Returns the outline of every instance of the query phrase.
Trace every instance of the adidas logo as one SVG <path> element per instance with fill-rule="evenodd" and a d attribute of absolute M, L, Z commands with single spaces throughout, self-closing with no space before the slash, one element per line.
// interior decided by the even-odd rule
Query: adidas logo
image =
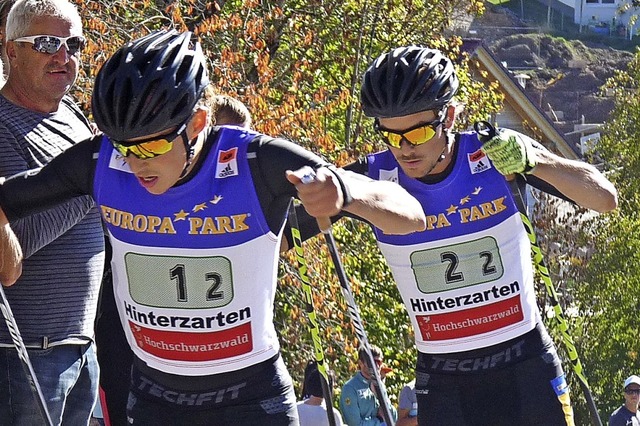
<path fill-rule="evenodd" d="M 472 169 L 472 174 L 474 174 L 482 172 L 488 169 L 489 169 L 489 165 L 485 161 L 481 160 L 477 162 Z"/>
<path fill-rule="evenodd" d="M 230 164 L 227 164 L 225 168 L 218 173 L 218 177 L 221 178 L 227 177 L 231 176 L 235 174 L 235 171 L 231 168 Z"/>

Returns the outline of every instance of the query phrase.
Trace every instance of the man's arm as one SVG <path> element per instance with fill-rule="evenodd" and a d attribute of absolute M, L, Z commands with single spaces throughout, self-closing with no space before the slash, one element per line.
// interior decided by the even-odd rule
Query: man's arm
<path fill-rule="evenodd" d="M 624 425 L 627 423 L 621 415 L 618 414 L 621 412 L 616 409 L 612 414 L 609 419 L 608 424 L 608 426 L 617 426 Z"/>
<path fill-rule="evenodd" d="M 67 198 L 65 202 L 49 209 L 28 215 L 21 215 L 20 219 L 12 218 L 11 223 L 12 228 L 21 244 L 24 257 L 27 258 L 40 249 L 55 240 L 83 219 L 87 213 L 95 204 L 89 196 L 72 198 Z M 9 135 L 5 135 L 3 139 L 2 161 L 0 163 L 0 175 L 7 177 L 13 176 L 11 185 L 22 184 L 25 179 L 23 175 L 28 175 L 30 180 L 35 171 L 29 169 L 33 163 L 29 163 L 23 156 L 16 140 Z M 80 156 L 91 158 L 92 150 L 96 145 L 85 143 L 70 147 L 77 153 L 68 158 L 66 163 L 62 163 L 62 168 L 73 169 L 82 162 Z M 24 198 L 37 197 L 37 191 L 30 191 L 28 187 L 24 191 L 20 188 L 13 192 L 8 201 L 13 203 Z M 41 192 L 46 193 L 52 193 L 54 185 L 61 186 L 55 183 L 60 176 L 55 173 L 48 175 L 47 186 Z M 5 213 L 11 213 L 10 206 Z M 75 167 L 67 167 L 72 163 Z"/>
<path fill-rule="evenodd" d="M 426 228 L 426 218 L 420 203 L 403 188 L 393 182 L 376 181 L 366 176 L 339 169 L 334 170 L 324 166 L 314 172 L 315 178 L 311 183 L 302 183 L 302 177 L 310 173 L 310 169 L 304 167 L 294 172 L 288 172 L 287 177 L 296 187 L 300 200 L 308 213 L 317 218 L 327 218 L 337 215 L 343 210 L 363 219 L 386 233 L 393 234 L 405 234 L 422 231 Z"/>
<path fill-rule="evenodd" d="M 3 212 L 0 218 L 7 217 L 12 223 L 20 219 L 46 210 L 55 207 L 76 197 L 90 195 L 93 191 L 93 179 L 96 165 L 100 139 L 97 137 L 90 140 L 78 143 L 59 155 L 41 169 L 29 171 L 24 174 L 15 175 L 5 180 L 0 186 L 0 202 Z M 87 209 L 92 206 L 93 201 L 86 198 L 79 210 Z"/>
<path fill-rule="evenodd" d="M 9 286 L 15 283 L 19 277 L 22 271 L 22 253 L 20 245 L 15 235 L 6 221 L 6 217 L 0 208 L 1 217 L 0 220 L 3 224 L 0 228 L 0 281 L 3 286 Z"/>
<path fill-rule="evenodd" d="M 380 426 L 383 422 L 376 416 L 375 403 L 375 398 L 372 394 L 370 400 L 362 400 L 357 390 L 352 386 L 347 383 L 343 387 L 341 392 L 339 404 L 342 415 L 344 419 L 344 423 L 349 426 Z"/>
<path fill-rule="evenodd" d="M 414 389 L 408 385 L 405 385 L 402 389 L 399 396 L 398 401 L 398 408 L 397 412 L 398 414 L 397 421 L 395 426 L 417 426 L 417 416 L 410 417 L 410 413 L 413 407 L 415 398 Z"/>
<path fill-rule="evenodd" d="M 491 138 L 483 143 L 482 149 L 492 162 L 494 167 L 509 179 L 515 174 L 532 175 L 546 182 L 554 187 L 565 197 L 579 205 L 600 212 L 605 212 L 617 208 L 617 191 L 611 182 L 593 166 L 581 161 L 567 159 L 559 156 L 549 151 L 538 142 L 523 134 L 509 129 L 501 129 L 497 132 L 491 128 L 488 135 L 479 132 L 480 140 Z"/>
<path fill-rule="evenodd" d="M 24 259 L 26 259 L 61 236 L 81 221 L 95 204 L 93 200 L 90 196 L 84 196 L 82 197 L 76 197 L 60 205 L 15 221 L 11 222 L 11 226 L 17 237 L 23 250 Z"/>
<path fill-rule="evenodd" d="M 546 150 L 536 152 L 538 164 L 531 174 L 551 184 L 564 195 L 580 206 L 600 212 L 610 211 L 617 207 L 617 191 L 611 182 L 593 166 L 585 162 L 563 158 Z"/>
<path fill-rule="evenodd" d="M 263 190 L 258 189 L 258 195 L 269 194 L 260 201 L 268 218 L 274 205 L 287 205 L 291 197 L 299 197 L 308 213 L 317 218 L 325 218 L 334 216 L 344 210 L 380 228 L 385 232 L 403 234 L 424 230 L 426 226 L 426 219 L 419 202 L 398 185 L 393 183 L 376 181 L 334 168 L 321 158 L 296 144 L 285 140 L 260 137 L 251 142 L 250 153 L 256 152 L 255 167 L 251 167 L 255 184 Z M 280 229 L 282 216 L 279 211 L 274 215 L 276 223 L 270 223 L 271 229 Z M 306 175 L 313 178 L 310 182 L 302 183 L 302 178 Z"/>
<path fill-rule="evenodd" d="M 398 411 L 398 418 L 396 424 L 396 426 L 416 426 L 418 425 L 417 421 L 417 417 L 409 417 L 409 414 L 410 410 L 399 408 Z"/>
<path fill-rule="evenodd" d="M 397 422 L 398 418 L 398 413 L 396 409 L 390 401 L 387 401 L 391 418 L 392 421 Z M 384 424 L 384 417 L 382 405 L 381 404 L 378 410 L 377 414 L 378 420 Z"/>

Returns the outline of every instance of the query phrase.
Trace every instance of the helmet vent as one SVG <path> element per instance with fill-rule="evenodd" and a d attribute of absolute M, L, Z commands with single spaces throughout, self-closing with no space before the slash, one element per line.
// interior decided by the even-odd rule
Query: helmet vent
<path fill-rule="evenodd" d="M 153 63 L 150 61 L 139 61 L 137 65 L 137 69 L 140 76 L 145 76 Z"/>
<path fill-rule="evenodd" d="M 192 72 L 193 64 L 193 57 L 185 57 L 181 63 L 176 73 L 176 81 L 180 82 L 185 80 L 189 73 Z"/>
<path fill-rule="evenodd" d="M 113 102 L 115 108 L 122 111 L 128 111 L 129 107 L 131 103 L 132 87 L 131 81 L 126 81 L 123 85 L 118 91 L 113 89 L 108 92 L 113 93 L 114 97 Z M 116 92 L 119 96 L 115 97 Z"/>
<path fill-rule="evenodd" d="M 150 83 L 141 97 L 141 109 L 146 112 L 141 119 L 140 124 L 144 126 L 152 123 L 157 115 L 161 113 L 162 108 L 166 106 L 167 100 L 166 92 L 163 91 L 159 80 L 156 80 Z M 165 128 L 159 127 L 157 131 L 163 130 Z"/>
<path fill-rule="evenodd" d="M 172 111 L 172 116 L 175 116 L 184 114 L 186 108 L 190 108 L 189 96 L 183 96 L 176 104 Z"/>
<path fill-rule="evenodd" d="M 177 60 L 178 54 L 182 53 L 181 50 L 181 45 L 178 45 L 169 51 L 167 55 L 163 55 L 161 63 L 159 66 L 159 69 L 170 68 L 175 67 L 175 64 L 179 64 L 185 60 L 184 55 L 181 60 Z"/>

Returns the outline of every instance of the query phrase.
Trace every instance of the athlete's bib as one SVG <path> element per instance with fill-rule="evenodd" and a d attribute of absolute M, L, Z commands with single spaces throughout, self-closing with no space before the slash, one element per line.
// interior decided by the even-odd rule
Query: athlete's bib
<path fill-rule="evenodd" d="M 379 245 L 392 271 L 414 327 L 418 350 L 425 353 L 451 353 L 481 348 L 502 342 L 524 334 L 534 328 L 537 316 L 529 242 L 508 185 L 503 176 L 496 171 L 482 151 L 474 133 L 462 133 L 460 137 L 456 163 L 450 175 L 442 182 L 427 185 L 405 175 L 390 152 L 386 151 L 369 156 L 369 174 L 373 179 L 397 181 L 421 202 L 427 218 L 427 227 L 425 231 L 408 235 L 385 235 L 379 229 L 375 230 Z"/>
<path fill-rule="evenodd" d="M 252 132 L 229 128 L 220 130 L 218 138 L 195 178 L 160 195 L 153 195 L 143 188 L 107 139 L 103 139 L 95 181 L 95 196 L 108 229 L 113 248 L 112 266 L 115 298 L 128 342 L 136 355 L 151 367 L 169 373 L 183 375 L 210 375 L 244 368 L 274 357 L 279 348 L 273 321 L 273 304 L 277 269 L 279 238 L 270 231 L 256 195 L 246 157 L 247 144 L 257 135 Z"/>

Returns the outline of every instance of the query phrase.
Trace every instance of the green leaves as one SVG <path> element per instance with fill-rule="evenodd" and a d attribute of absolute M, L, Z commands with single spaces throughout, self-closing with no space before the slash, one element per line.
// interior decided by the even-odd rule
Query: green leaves
<path fill-rule="evenodd" d="M 543 235 L 551 258 L 550 268 L 556 275 L 556 285 L 564 290 L 563 303 L 570 314 L 571 328 L 590 385 L 603 419 L 607 419 L 610 413 L 624 401 L 620 391 L 624 378 L 640 369 L 638 329 L 635 319 L 639 313 L 640 263 L 640 153 L 640 105 L 637 94 L 640 71 L 640 58 L 637 54 L 626 71 L 618 71 L 615 77 L 606 83 L 606 87 L 614 91 L 615 106 L 601 139 L 590 158 L 601 167 L 618 189 L 619 209 L 607 214 L 582 218 L 576 213 L 571 213 L 562 220 L 553 222 L 559 211 L 543 213 L 537 222 L 539 235 Z M 588 424 L 586 409 L 576 381 L 572 381 L 572 398 L 576 404 L 576 424 Z M 555 255 L 550 247 L 554 242 L 560 246 Z"/>

